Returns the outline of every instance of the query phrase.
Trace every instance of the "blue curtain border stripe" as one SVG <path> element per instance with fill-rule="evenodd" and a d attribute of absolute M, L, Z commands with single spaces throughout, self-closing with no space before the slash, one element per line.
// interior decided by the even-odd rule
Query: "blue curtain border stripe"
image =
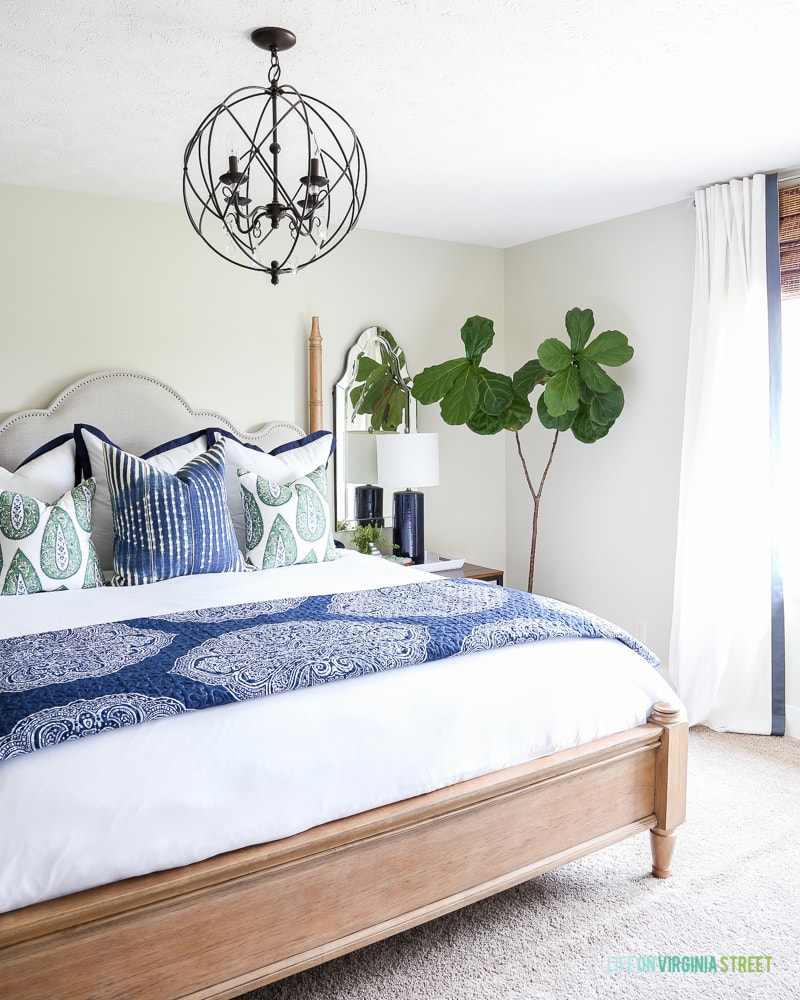
<path fill-rule="evenodd" d="M 785 628 L 784 599 L 779 547 L 779 507 L 780 495 L 778 491 L 780 459 L 780 417 L 782 386 L 782 341 L 779 230 L 778 174 L 774 173 L 766 176 L 765 192 L 766 202 L 766 249 L 770 384 L 770 423 L 772 494 L 771 654 L 772 720 L 771 735 L 781 736 L 785 734 L 786 715 L 785 700 Z"/>

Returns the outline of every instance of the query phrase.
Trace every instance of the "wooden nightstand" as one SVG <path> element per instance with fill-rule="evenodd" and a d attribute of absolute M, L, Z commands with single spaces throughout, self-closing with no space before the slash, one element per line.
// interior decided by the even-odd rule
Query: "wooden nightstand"
<path fill-rule="evenodd" d="M 463 567 L 456 569 L 436 571 L 436 575 L 451 578 L 464 578 L 479 579 L 495 583 L 502 586 L 504 578 L 504 571 L 469 563 L 464 563 Z"/>

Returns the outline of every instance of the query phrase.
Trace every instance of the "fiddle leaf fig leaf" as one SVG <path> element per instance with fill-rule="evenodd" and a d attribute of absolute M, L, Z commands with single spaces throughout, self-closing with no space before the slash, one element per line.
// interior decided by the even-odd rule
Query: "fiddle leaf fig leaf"
<path fill-rule="evenodd" d="M 387 431 L 392 429 L 385 421 L 385 412 L 383 408 L 377 408 L 372 414 L 370 420 L 370 425 L 372 430 L 380 430 L 385 427 Z"/>
<path fill-rule="evenodd" d="M 505 415 L 501 413 L 499 414 L 490 414 L 479 407 L 474 412 L 471 417 L 467 420 L 466 426 L 475 433 L 483 435 L 493 435 L 504 429 L 505 425 Z"/>
<path fill-rule="evenodd" d="M 613 422 L 607 425 L 597 424 L 592 420 L 589 407 L 582 403 L 579 408 L 571 427 L 571 429 L 576 439 L 583 443 L 589 444 L 593 443 L 606 435 L 612 426 Z"/>
<path fill-rule="evenodd" d="M 490 415 L 498 414 L 510 405 L 514 394 L 511 377 L 480 367 L 477 372 L 478 384 L 478 407 Z"/>
<path fill-rule="evenodd" d="M 367 355 L 361 354 L 359 358 L 354 379 L 355 382 L 364 382 L 370 374 L 381 368 L 380 363 Z"/>
<path fill-rule="evenodd" d="M 578 407 L 580 399 L 580 378 L 576 367 L 570 366 L 555 373 L 548 381 L 543 394 L 543 398 L 548 411 L 553 416 L 559 416 Z"/>
<path fill-rule="evenodd" d="M 571 347 L 574 352 L 579 352 L 584 348 L 590 336 L 595 324 L 592 309 L 586 309 L 582 310 L 576 307 L 567 312 L 565 319 L 566 328 L 569 335 Z"/>
<path fill-rule="evenodd" d="M 526 396 L 515 394 L 508 409 L 505 413 L 505 421 L 504 425 L 505 429 L 512 431 L 518 431 L 523 427 L 531 420 L 533 412 L 532 407 Z"/>
<path fill-rule="evenodd" d="M 546 369 L 552 372 L 559 372 L 569 367 L 573 360 L 573 351 L 565 344 L 556 338 L 548 338 L 538 347 L 538 361 Z"/>
<path fill-rule="evenodd" d="M 470 419 L 477 407 L 479 394 L 478 385 L 477 369 L 474 365 L 467 363 L 466 367 L 460 369 L 451 386 L 443 398 L 441 404 L 441 416 L 446 423 L 453 425 L 464 424 Z"/>
<path fill-rule="evenodd" d="M 438 401 L 444 397 L 454 384 L 460 373 L 472 366 L 468 358 L 459 358 L 426 368 L 415 377 L 411 393 L 421 404 L 431 404 Z"/>
<path fill-rule="evenodd" d="M 609 330 L 600 334 L 591 342 L 583 348 L 583 356 L 600 365 L 616 367 L 626 363 L 633 356 L 634 350 L 628 343 L 627 337 L 622 332 Z"/>
<path fill-rule="evenodd" d="M 388 418 L 388 413 L 391 397 L 391 390 L 389 386 L 380 385 L 381 390 L 372 408 L 370 422 L 371 426 L 374 430 L 378 430 L 385 426 Z M 390 429 L 387 425 L 386 430 Z"/>
<path fill-rule="evenodd" d="M 594 361 L 579 353 L 576 358 L 579 374 L 590 391 L 602 393 L 609 391 L 616 386 L 614 380 Z"/>
<path fill-rule="evenodd" d="M 388 380 L 382 368 L 380 367 L 369 375 L 363 385 L 361 396 L 355 407 L 356 412 L 364 414 L 374 414 L 382 397 L 390 387 Z"/>
<path fill-rule="evenodd" d="M 624 405 L 624 395 L 621 387 L 615 385 L 615 388 L 606 393 L 596 394 L 589 404 L 589 411 L 592 421 L 597 425 L 608 426 L 614 422 L 620 414 Z"/>
<path fill-rule="evenodd" d="M 461 335 L 466 351 L 466 355 L 469 360 L 479 363 L 483 355 L 493 343 L 494 335 L 493 321 L 481 316 L 471 316 L 461 328 Z"/>
<path fill-rule="evenodd" d="M 536 386 L 548 379 L 552 372 L 547 370 L 540 364 L 538 360 L 530 360 L 523 365 L 514 375 L 512 380 L 513 390 L 516 395 L 527 397 Z"/>
<path fill-rule="evenodd" d="M 578 410 L 569 411 L 557 417 L 552 416 L 548 411 L 544 399 L 544 395 L 541 395 L 537 402 L 537 414 L 542 425 L 547 429 L 561 431 L 561 432 L 569 430 Z"/>
<path fill-rule="evenodd" d="M 395 357 L 397 366 L 401 369 L 405 367 L 406 362 L 404 353 L 397 343 L 391 332 L 385 329 L 380 329 L 379 334 L 386 342 L 389 346 L 391 353 L 387 352 L 386 346 L 382 344 L 379 345 L 384 364 L 391 365 L 395 364 Z"/>
<path fill-rule="evenodd" d="M 364 408 L 364 399 L 369 383 L 370 379 L 380 367 L 365 369 L 363 379 L 358 380 L 349 391 L 349 396 L 353 411 L 352 418 L 359 414 L 370 412 Z"/>
<path fill-rule="evenodd" d="M 396 431 L 405 418 L 406 395 L 404 390 L 398 386 L 393 384 L 388 386 L 376 405 L 373 411 L 371 422 L 372 430 Z"/>

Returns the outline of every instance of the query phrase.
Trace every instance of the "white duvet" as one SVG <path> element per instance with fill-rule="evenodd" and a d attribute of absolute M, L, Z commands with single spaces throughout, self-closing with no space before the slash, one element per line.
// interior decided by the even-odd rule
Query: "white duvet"
<path fill-rule="evenodd" d="M 134 875 L 176 867 L 243 846 L 277 839 L 323 823 L 564 749 L 641 724 L 657 700 L 677 701 L 667 683 L 641 657 L 616 640 L 563 638 L 461 656 L 285 694 L 207 709 L 90 737 L 0 763 L 0 912 Z M 156 614 L 287 596 L 341 592 L 436 577 L 347 551 L 333 562 L 250 573 L 188 577 L 135 588 L 112 588 L 1 599 L 0 638 Z"/>

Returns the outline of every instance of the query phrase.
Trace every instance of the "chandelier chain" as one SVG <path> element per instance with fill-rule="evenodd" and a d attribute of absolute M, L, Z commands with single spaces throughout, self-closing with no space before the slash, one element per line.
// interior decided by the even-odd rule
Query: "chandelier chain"
<path fill-rule="evenodd" d="M 273 87 L 277 85 L 279 80 L 281 70 L 277 53 L 277 49 L 272 48 L 271 53 L 270 68 L 268 72 L 268 80 Z"/>

